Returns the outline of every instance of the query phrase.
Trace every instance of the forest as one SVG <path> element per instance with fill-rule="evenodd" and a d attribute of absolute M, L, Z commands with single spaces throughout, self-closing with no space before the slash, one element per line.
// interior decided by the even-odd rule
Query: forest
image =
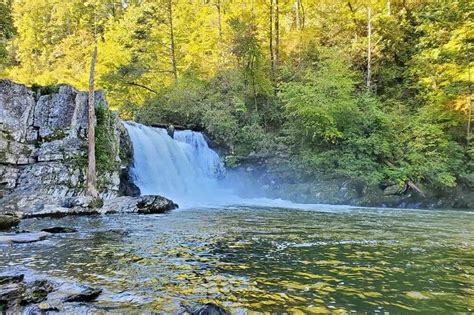
<path fill-rule="evenodd" d="M 244 156 L 282 157 L 278 167 L 300 179 L 321 176 L 355 179 L 366 184 L 409 186 L 421 192 L 423 185 L 444 189 L 461 185 L 467 187 L 474 185 L 474 148 L 472 144 L 472 77 L 474 73 L 472 56 L 474 32 L 473 2 L 468 0 L 132 0 L 0 0 L 0 76 L 30 86 L 53 86 L 65 83 L 86 91 L 92 51 L 97 44 L 96 87 L 105 90 L 112 108 L 119 111 L 121 118 L 148 124 L 173 124 L 208 132 L 215 145 L 226 150 L 228 167 L 238 163 Z"/>

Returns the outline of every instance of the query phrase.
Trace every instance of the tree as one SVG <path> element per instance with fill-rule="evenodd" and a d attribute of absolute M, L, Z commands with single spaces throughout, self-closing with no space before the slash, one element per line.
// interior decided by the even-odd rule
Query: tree
<path fill-rule="evenodd" d="M 13 23 L 13 19 L 11 15 L 11 6 L 9 2 L 0 2 L 0 70 L 2 64 L 6 64 L 8 60 L 8 53 L 6 47 L 6 42 L 10 39 L 15 35 L 15 29 Z"/>
<path fill-rule="evenodd" d="M 372 51 L 372 42 L 371 44 L 372 37 L 372 33 L 371 8 L 369 7 L 367 8 L 368 20 L 368 37 L 367 58 L 367 90 L 370 94 L 371 90 L 371 74 L 372 76 L 371 69 L 371 65 L 372 59 L 371 61 Z"/>
<path fill-rule="evenodd" d="M 175 40 L 173 24 L 173 9 L 172 0 L 167 0 L 168 20 L 169 25 L 170 47 L 170 55 L 171 59 L 172 71 L 175 81 L 179 80 L 178 79 L 177 68 L 176 63 L 175 44 Z"/>
<path fill-rule="evenodd" d="M 97 57 L 97 46 L 95 46 L 93 52 L 91 62 L 90 73 L 89 86 L 88 109 L 88 137 L 87 141 L 88 145 L 88 155 L 87 180 L 87 194 L 95 198 L 99 197 L 98 196 L 98 192 L 96 187 L 97 181 L 96 163 L 95 148 L 95 126 L 96 122 L 95 109 L 94 81 L 95 73 L 95 68 Z"/>

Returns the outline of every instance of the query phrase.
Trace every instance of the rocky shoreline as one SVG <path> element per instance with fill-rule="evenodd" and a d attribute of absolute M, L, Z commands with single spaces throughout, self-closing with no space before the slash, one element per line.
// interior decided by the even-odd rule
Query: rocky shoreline
<path fill-rule="evenodd" d="M 129 299 L 134 299 L 133 295 L 126 292 L 117 293 L 104 291 L 102 288 L 89 286 L 85 284 L 76 283 L 60 278 L 38 273 L 25 268 L 15 268 L 0 273 L 0 313 L 5 314 L 85 314 L 108 313 L 113 312 L 126 313 L 130 310 L 100 306 L 100 300 L 111 301 L 119 301 Z M 192 315 L 205 314 L 225 315 L 230 314 L 220 307 L 211 303 L 206 304 L 199 304 L 183 305 L 181 314 L 188 314 Z"/>

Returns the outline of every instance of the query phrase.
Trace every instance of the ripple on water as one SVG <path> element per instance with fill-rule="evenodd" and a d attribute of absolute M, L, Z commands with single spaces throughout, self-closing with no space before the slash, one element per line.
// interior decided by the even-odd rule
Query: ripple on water
<path fill-rule="evenodd" d="M 223 305 L 234 312 L 258 311 L 319 313 L 328 311 L 398 313 L 417 311 L 432 313 L 467 312 L 474 307 L 474 266 L 474 229 L 470 212 L 349 209 L 325 211 L 260 208 L 247 207 L 228 209 L 190 209 L 173 212 L 166 215 L 122 215 L 23 220 L 20 228 L 33 231 L 52 226 L 67 226 L 77 228 L 79 232 L 52 236 L 46 241 L 25 245 L 1 246 L 0 266 L 24 266 L 68 279 L 100 286 L 106 290 L 97 303 L 122 309 L 176 312 L 186 303 L 212 301 Z"/>

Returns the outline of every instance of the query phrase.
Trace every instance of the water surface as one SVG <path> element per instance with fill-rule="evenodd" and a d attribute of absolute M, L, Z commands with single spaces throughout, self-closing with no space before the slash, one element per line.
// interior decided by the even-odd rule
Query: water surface
<path fill-rule="evenodd" d="M 101 287 L 106 290 L 96 304 L 132 313 L 147 311 L 179 312 L 186 304 L 194 302 L 216 302 L 234 313 L 259 312 L 319 313 L 333 311 L 381 314 L 471 312 L 474 308 L 474 217 L 472 212 L 337 208 L 306 210 L 271 208 L 236 207 L 223 209 L 193 209 L 179 210 L 163 215 L 123 215 L 24 220 L 20 228 L 32 231 L 51 226 L 68 226 L 78 228 L 78 233 L 57 235 L 38 243 L 1 246 L 0 266 L 22 266 L 53 275 Z"/>

